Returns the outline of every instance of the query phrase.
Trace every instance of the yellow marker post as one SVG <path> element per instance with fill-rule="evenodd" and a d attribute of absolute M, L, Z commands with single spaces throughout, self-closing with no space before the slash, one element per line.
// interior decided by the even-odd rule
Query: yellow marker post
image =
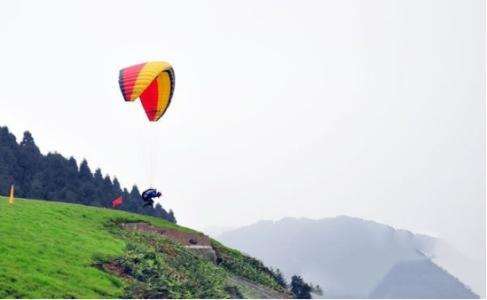
<path fill-rule="evenodd" d="M 9 204 L 13 204 L 14 202 L 14 185 L 11 185 L 9 200 Z"/>

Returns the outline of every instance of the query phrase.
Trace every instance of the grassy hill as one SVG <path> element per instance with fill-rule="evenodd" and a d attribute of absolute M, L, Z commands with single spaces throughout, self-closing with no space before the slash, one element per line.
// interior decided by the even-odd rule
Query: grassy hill
<path fill-rule="evenodd" d="M 217 264 L 195 254 L 176 242 L 152 233 L 127 232 L 118 225 L 122 222 L 144 222 L 159 228 L 176 230 L 189 233 L 194 231 L 157 218 L 108 209 L 54 202 L 17 199 L 13 205 L 8 205 L 6 198 L 0 196 L 0 298 L 103 298 L 126 297 L 200 297 L 204 298 L 251 297 L 290 297 L 277 283 L 272 273 L 258 261 L 212 241 L 213 247 L 218 254 Z M 111 269 L 104 266 L 116 266 Z"/>

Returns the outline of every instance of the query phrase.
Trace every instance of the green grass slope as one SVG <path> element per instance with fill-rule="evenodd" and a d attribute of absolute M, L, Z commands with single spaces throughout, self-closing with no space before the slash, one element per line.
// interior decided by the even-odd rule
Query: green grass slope
<path fill-rule="evenodd" d="M 218 252 L 223 258 L 219 266 L 199 258 L 174 242 L 146 234 L 127 233 L 116 226 L 116 221 L 133 222 L 143 221 L 161 228 L 170 228 L 188 232 L 193 230 L 156 218 L 108 209 L 54 202 L 17 199 L 13 205 L 8 205 L 6 197 L 0 197 L 0 298 L 104 298 L 161 296 L 170 297 L 212 297 L 223 298 L 247 294 L 243 291 L 233 291 L 227 284 L 236 278 L 242 278 L 253 281 L 269 290 L 282 291 L 265 267 L 260 262 L 215 243 Z M 101 258 L 115 262 L 126 270 L 127 276 L 116 275 L 99 268 Z"/>

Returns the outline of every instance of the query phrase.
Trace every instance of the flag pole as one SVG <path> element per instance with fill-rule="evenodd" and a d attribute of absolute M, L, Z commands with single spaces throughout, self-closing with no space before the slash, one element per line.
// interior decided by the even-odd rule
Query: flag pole
<path fill-rule="evenodd" d="M 14 185 L 11 185 L 9 199 L 9 203 L 10 205 L 14 203 Z"/>

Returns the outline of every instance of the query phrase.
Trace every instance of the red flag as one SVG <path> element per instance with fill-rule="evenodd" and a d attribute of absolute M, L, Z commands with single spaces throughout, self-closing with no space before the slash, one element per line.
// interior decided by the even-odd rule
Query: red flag
<path fill-rule="evenodd" d="M 112 207 L 116 208 L 117 207 L 121 205 L 122 205 L 123 201 L 122 197 L 120 195 L 119 197 L 113 200 L 112 203 Z"/>

